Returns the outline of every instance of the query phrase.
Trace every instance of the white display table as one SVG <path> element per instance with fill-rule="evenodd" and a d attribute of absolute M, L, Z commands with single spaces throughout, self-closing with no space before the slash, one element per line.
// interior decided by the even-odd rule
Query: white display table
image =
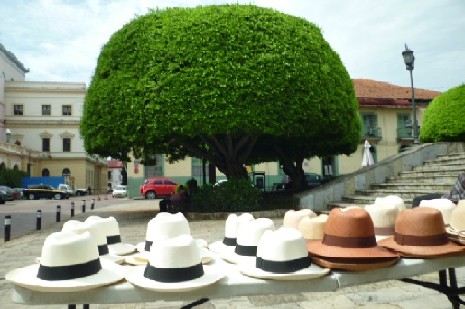
<path fill-rule="evenodd" d="M 41 304 L 109 304 L 150 302 L 161 301 L 197 300 L 201 298 L 228 298 L 234 296 L 265 295 L 270 294 L 288 294 L 304 292 L 328 292 L 335 291 L 339 288 L 395 279 L 402 279 L 433 272 L 440 272 L 440 284 L 429 283 L 423 284 L 418 281 L 412 280 L 407 282 L 418 284 L 437 290 L 447 295 L 455 308 L 461 301 L 457 296 L 462 289 L 458 289 L 455 277 L 455 268 L 465 267 L 465 257 L 450 257 L 435 259 L 400 259 L 398 263 L 392 267 L 360 272 L 346 271 L 332 271 L 327 275 L 319 278 L 300 281 L 288 281 L 266 280 L 251 278 L 243 275 L 238 271 L 237 266 L 216 258 L 211 267 L 217 267 L 227 275 L 214 285 L 188 292 L 156 292 L 137 287 L 127 282 L 120 283 L 113 285 L 94 289 L 83 292 L 74 292 L 58 293 L 34 291 L 14 285 L 12 298 L 15 303 L 36 305 Z M 448 286 L 446 269 L 449 271 L 451 281 Z"/>

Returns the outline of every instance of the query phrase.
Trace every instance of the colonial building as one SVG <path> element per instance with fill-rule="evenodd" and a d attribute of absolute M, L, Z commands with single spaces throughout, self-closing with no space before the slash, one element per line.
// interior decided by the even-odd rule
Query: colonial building
<path fill-rule="evenodd" d="M 9 52 L 0 43 L 0 69 L 1 73 L 0 88 L 0 160 L 9 168 L 17 168 L 26 172 L 31 176 L 65 176 L 67 182 L 79 188 L 86 188 L 90 187 L 95 191 L 106 191 L 107 183 L 107 173 L 106 160 L 91 156 L 86 153 L 79 131 L 79 125 L 82 114 L 86 87 L 84 83 L 25 81 L 25 75 L 28 71 L 16 58 L 13 53 Z"/>

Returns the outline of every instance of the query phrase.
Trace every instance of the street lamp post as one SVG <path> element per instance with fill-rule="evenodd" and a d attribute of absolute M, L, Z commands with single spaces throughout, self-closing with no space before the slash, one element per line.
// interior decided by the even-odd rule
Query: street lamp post
<path fill-rule="evenodd" d="M 405 49 L 402 53 L 402 55 L 404 59 L 404 63 L 406 64 L 406 70 L 409 70 L 410 74 L 411 84 L 412 95 L 413 117 L 413 121 L 412 125 L 413 129 L 413 143 L 415 144 L 419 144 L 418 131 L 418 126 L 416 114 L 416 106 L 414 89 L 413 84 L 413 73 L 412 73 L 414 66 L 414 59 L 413 51 L 408 49 L 408 47 L 405 43 Z"/>

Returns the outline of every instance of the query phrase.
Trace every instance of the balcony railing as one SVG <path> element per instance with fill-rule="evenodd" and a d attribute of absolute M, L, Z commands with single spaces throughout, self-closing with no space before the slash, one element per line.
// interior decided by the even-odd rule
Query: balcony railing
<path fill-rule="evenodd" d="M 413 137 L 412 132 L 412 128 L 406 127 L 400 127 L 398 128 L 397 129 L 397 138 L 400 139 L 412 139 Z"/>
<path fill-rule="evenodd" d="M 377 139 L 382 139 L 381 128 L 377 127 L 364 127 L 362 133 L 362 139 L 370 139 L 368 138 Z"/>

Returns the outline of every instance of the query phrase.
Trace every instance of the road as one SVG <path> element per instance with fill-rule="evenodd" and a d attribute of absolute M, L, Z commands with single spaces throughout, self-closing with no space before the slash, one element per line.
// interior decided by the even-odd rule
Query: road
<path fill-rule="evenodd" d="M 73 197 L 63 200 L 22 200 L 8 201 L 4 204 L 0 204 L 0 240 L 5 240 L 5 216 L 11 216 L 10 235 L 10 239 L 14 239 L 37 230 L 38 217 L 40 212 L 40 228 L 45 229 L 49 226 L 57 221 L 57 206 L 59 205 L 61 209 L 59 217 L 61 222 L 71 219 L 72 202 L 74 205 L 74 215 L 82 213 L 83 205 L 85 200 L 85 210 L 89 213 L 93 202 L 95 209 L 123 203 L 128 203 L 129 199 L 113 199 L 109 193 L 107 196 L 103 195 L 98 196 L 94 195 L 86 196 Z"/>

